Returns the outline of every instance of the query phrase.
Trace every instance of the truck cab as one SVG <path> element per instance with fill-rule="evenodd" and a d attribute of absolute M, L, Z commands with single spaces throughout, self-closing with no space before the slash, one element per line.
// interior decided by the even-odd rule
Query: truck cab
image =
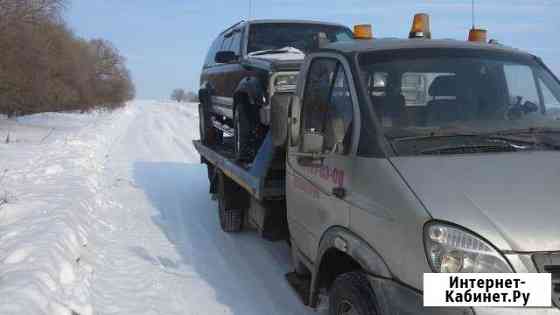
<path fill-rule="evenodd" d="M 560 230 L 555 222 L 560 218 L 557 206 L 560 199 L 546 188 L 560 184 L 560 168 L 556 162 L 560 157 L 560 87 L 559 82 L 538 58 L 520 51 L 496 45 L 445 40 L 412 40 L 374 39 L 329 45 L 307 57 L 302 67 L 298 89 L 292 102 L 291 131 L 287 155 L 286 184 L 287 216 L 297 264 L 321 274 L 324 256 L 339 255 L 339 261 L 355 261 L 349 257 L 369 256 L 368 261 L 357 264 L 369 275 L 375 275 L 370 280 L 382 309 L 405 312 L 412 305 L 421 305 L 422 274 L 433 272 L 544 272 L 544 266 L 531 260 L 537 258 L 555 267 L 560 261 Z M 487 246 L 487 253 L 477 253 L 473 248 L 449 245 L 447 240 L 433 240 L 430 235 L 434 230 Z M 336 276 L 328 273 L 315 279 L 312 290 L 336 285 Z M 408 301 L 388 298 L 396 292 L 412 299 Z M 342 274 L 359 266 L 338 264 Z M 555 286 L 553 300 L 559 305 L 558 290 Z M 415 313 L 435 313 L 420 307 Z M 445 310 L 447 314 L 466 310 Z M 559 311 L 541 310 L 553 315 Z M 526 314 L 541 314 L 533 309 Z M 461 263 L 445 265 L 450 260 Z"/>
<path fill-rule="evenodd" d="M 308 54 L 301 66 L 295 93 L 274 95 L 272 99 L 271 129 L 253 163 L 244 165 L 234 163 L 196 143 L 202 155 L 217 172 L 217 194 L 222 222 L 236 222 L 235 232 L 243 226 L 241 218 L 261 232 L 269 226 L 285 225 L 285 237 L 291 245 L 294 271 L 286 277 L 308 306 L 314 307 L 327 300 L 330 314 L 560 314 L 560 231 L 558 227 L 560 196 L 560 82 L 538 57 L 515 49 L 484 41 L 433 40 L 425 36 L 411 39 L 366 39 L 326 44 Z M 517 273 L 552 273 L 552 307 L 519 309 L 470 307 L 432 308 L 423 306 L 423 274 L 428 273 Z M 284 190 L 267 197 L 266 183 L 281 180 Z M 284 165 L 280 174 L 271 170 L 275 162 Z"/>

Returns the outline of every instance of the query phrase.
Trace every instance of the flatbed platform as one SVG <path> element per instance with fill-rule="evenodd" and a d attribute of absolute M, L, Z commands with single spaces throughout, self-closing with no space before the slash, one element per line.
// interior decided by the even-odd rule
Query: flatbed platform
<path fill-rule="evenodd" d="M 275 159 L 276 149 L 272 143 L 270 132 L 264 140 L 259 150 L 255 159 L 252 163 L 241 163 L 235 160 L 233 151 L 226 145 L 207 146 L 197 140 L 193 141 L 195 148 L 206 161 L 222 171 L 226 175 L 246 190 L 250 195 L 259 200 L 284 198 L 285 194 L 285 185 L 284 176 L 268 176 L 271 170 Z"/>

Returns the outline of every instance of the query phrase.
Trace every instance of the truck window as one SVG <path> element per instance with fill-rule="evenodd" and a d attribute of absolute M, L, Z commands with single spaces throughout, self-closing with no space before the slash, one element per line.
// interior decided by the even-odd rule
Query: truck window
<path fill-rule="evenodd" d="M 381 123 L 387 138 L 402 138 L 408 136 L 422 135 L 451 130 L 460 130 L 464 133 L 482 133 L 539 128 L 560 129 L 560 85 L 557 79 L 529 55 L 513 52 L 483 51 L 464 49 L 441 49 L 408 49 L 386 52 L 368 52 L 359 56 L 360 66 L 360 74 L 363 75 L 362 90 L 368 92 L 374 112 Z M 388 73 L 385 82 L 372 90 L 371 78 L 380 77 L 382 73 Z M 427 95 L 424 102 L 422 95 L 423 89 Z M 425 102 L 426 106 L 419 106 Z"/>
<path fill-rule="evenodd" d="M 546 115 L 551 117 L 556 120 L 560 120 L 560 99 L 555 96 L 551 91 L 545 82 L 541 79 L 539 79 L 539 84 L 542 91 L 544 104 Z"/>
<path fill-rule="evenodd" d="M 350 148 L 351 133 L 353 118 L 353 105 L 347 78 L 344 69 L 340 63 L 332 59 L 321 58 L 313 61 L 309 73 L 306 87 L 304 92 L 303 107 L 303 123 L 302 127 L 304 131 L 315 132 L 319 132 L 324 135 L 325 143 L 325 150 L 331 150 L 335 143 L 331 125 L 332 120 L 340 117 L 343 121 L 346 134 L 344 141 L 344 153 L 348 153 Z"/>
<path fill-rule="evenodd" d="M 386 93 L 385 89 L 387 84 L 386 83 L 388 79 L 388 73 L 384 72 L 376 72 L 368 76 L 368 90 L 369 94 L 373 97 L 382 97 L 386 95 Z"/>
<path fill-rule="evenodd" d="M 505 64 L 504 67 L 504 71 L 508 87 L 510 102 L 514 103 L 516 97 L 522 96 L 524 101 L 529 101 L 538 104 L 540 103 L 532 69 L 528 66 L 524 65 Z"/>
<path fill-rule="evenodd" d="M 332 127 L 331 120 L 335 118 L 341 118 L 344 124 L 345 135 L 343 144 L 344 154 L 348 154 L 351 145 L 353 116 L 353 104 L 351 96 L 350 88 L 348 84 L 348 80 L 343 66 L 339 63 L 337 68 L 338 68 L 331 90 L 328 115 L 328 120 L 326 126 L 327 131 L 325 135 L 325 143 L 327 149 L 332 149 L 335 143 L 333 133 L 328 131 L 331 125 Z"/>
<path fill-rule="evenodd" d="M 427 78 L 425 74 L 421 73 L 405 73 L 402 77 L 402 85 L 401 87 L 402 93 L 405 99 L 405 106 L 425 106 L 427 103 Z"/>
<path fill-rule="evenodd" d="M 324 132 L 324 126 L 327 116 L 330 87 L 334 78 L 336 67 L 336 60 L 321 58 L 313 61 L 310 69 L 304 94 L 303 107 L 303 130 L 307 131 Z"/>
<path fill-rule="evenodd" d="M 539 83 L 542 90 L 544 104 L 546 109 L 549 110 L 551 109 L 560 110 L 560 100 L 556 97 L 553 94 L 546 84 L 541 80 L 543 79 L 539 79 Z"/>

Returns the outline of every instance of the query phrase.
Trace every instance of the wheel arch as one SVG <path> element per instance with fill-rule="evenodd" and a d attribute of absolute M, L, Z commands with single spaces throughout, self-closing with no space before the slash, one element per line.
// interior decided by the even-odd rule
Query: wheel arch
<path fill-rule="evenodd" d="M 250 104 L 254 104 L 258 107 L 265 104 L 263 100 L 266 92 L 262 85 L 257 77 L 247 77 L 240 82 L 235 90 L 233 97 L 233 111 L 235 112 L 237 105 L 244 101 L 248 101 Z"/>
<path fill-rule="evenodd" d="M 198 94 L 199 100 L 204 103 L 206 102 L 207 104 L 210 100 L 210 96 L 211 94 L 210 89 L 210 85 L 209 87 L 208 83 L 204 83 L 199 87 Z"/>
<path fill-rule="evenodd" d="M 344 273 L 358 270 L 362 270 L 368 274 L 384 278 L 392 278 L 392 274 L 380 254 L 359 236 L 345 228 L 336 226 L 331 228 L 324 233 L 321 239 L 318 251 L 317 259 L 314 267 L 309 299 L 310 306 L 315 307 L 318 301 L 318 293 L 321 288 L 329 288 L 335 280 L 337 276 Z"/>

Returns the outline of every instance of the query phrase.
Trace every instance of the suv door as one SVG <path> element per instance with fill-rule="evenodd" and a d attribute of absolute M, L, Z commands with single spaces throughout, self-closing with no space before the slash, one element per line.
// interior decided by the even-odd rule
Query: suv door
<path fill-rule="evenodd" d="M 201 90 L 205 91 L 206 99 L 201 99 L 201 102 L 206 103 L 207 106 L 212 106 L 218 83 L 219 76 L 220 70 L 217 66 L 215 59 L 216 54 L 221 48 L 223 41 L 223 36 L 219 35 L 214 41 L 207 54 L 205 61 L 203 70 L 201 75 L 200 86 Z"/>
<path fill-rule="evenodd" d="M 235 29 L 224 35 L 224 39 L 220 51 L 233 51 L 238 57 L 236 60 L 226 64 L 221 64 L 219 67 L 219 71 L 218 88 L 214 99 L 216 104 L 220 108 L 222 115 L 229 117 L 233 117 L 233 98 L 235 90 L 243 77 L 244 68 L 240 64 L 241 46 L 243 35 L 243 29 Z"/>
<path fill-rule="evenodd" d="M 320 239 L 324 232 L 331 226 L 349 226 L 349 205 L 344 199 L 346 190 L 352 174 L 352 157 L 356 155 L 352 137 L 356 134 L 355 127 L 355 115 L 357 108 L 353 101 L 346 68 L 338 59 L 330 58 L 316 58 L 311 63 L 302 97 L 301 133 L 308 132 L 321 132 L 324 137 L 325 148 L 324 152 L 329 152 L 323 160 L 310 163 L 308 159 L 301 156 L 300 146 L 290 147 L 288 155 L 288 177 L 289 181 L 287 185 L 288 217 L 290 224 L 290 229 L 299 248 L 309 259 L 315 259 Z M 342 119 L 345 133 L 343 145 L 335 150 L 335 142 L 331 121 L 336 118 Z"/>

